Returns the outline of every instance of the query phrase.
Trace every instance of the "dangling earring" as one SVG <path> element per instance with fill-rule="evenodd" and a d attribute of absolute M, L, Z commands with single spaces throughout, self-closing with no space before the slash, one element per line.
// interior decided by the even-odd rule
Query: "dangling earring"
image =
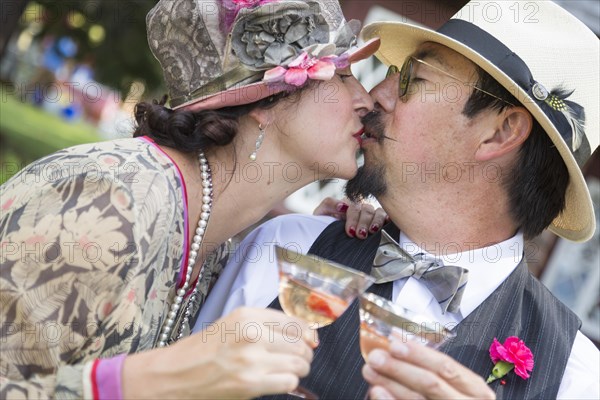
<path fill-rule="evenodd" d="M 257 157 L 257 152 L 260 148 L 263 142 L 265 133 L 265 128 L 262 127 L 262 124 L 259 124 L 259 132 L 260 132 L 255 144 L 255 151 L 254 151 L 250 154 L 249 159 L 252 161 L 256 161 Z"/>

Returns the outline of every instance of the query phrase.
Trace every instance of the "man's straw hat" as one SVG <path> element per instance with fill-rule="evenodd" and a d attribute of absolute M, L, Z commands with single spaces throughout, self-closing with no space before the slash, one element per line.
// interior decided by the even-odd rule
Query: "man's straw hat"
<path fill-rule="evenodd" d="M 599 121 L 600 89 L 599 84 L 599 41 L 595 34 L 581 22 L 552 1 L 519 2 L 478 0 L 470 2 L 437 31 L 401 22 L 379 22 L 367 25 L 361 34 L 365 40 L 377 37 L 381 38 L 381 46 L 376 55 L 383 63 L 399 65 L 424 42 L 439 43 L 463 55 L 488 73 L 520 101 L 540 124 L 557 148 L 569 171 L 570 181 L 566 194 L 566 209 L 551 223 L 550 230 L 560 236 L 573 241 L 585 241 L 592 237 L 596 225 L 592 201 L 581 168 L 600 142 Z M 569 111 L 579 109 L 578 105 L 583 107 L 585 118 L 584 126 L 580 129 L 573 125 Z M 558 87 L 573 92 L 567 101 L 561 101 L 553 94 Z"/>

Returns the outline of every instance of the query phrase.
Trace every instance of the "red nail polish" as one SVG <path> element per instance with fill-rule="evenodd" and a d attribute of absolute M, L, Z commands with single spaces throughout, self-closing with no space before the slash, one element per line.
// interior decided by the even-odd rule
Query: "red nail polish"
<path fill-rule="evenodd" d="M 346 212 L 348 210 L 349 206 L 347 204 L 343 203 L 338 203 L 336 207 L 337 211 L 340 212 Z"/>
<path fill-rule="evenodd" d="M 364 237 L 368 236 L 367 235 L 367 230 L 365 228 L 361 228 L 359 231 L 359 236 Z"/>
<path fill-rule="evenodd" d="M 350 227 L 349 230 L 350 235 L 353 237 L 356 235 L 356 231 L 355 227 Z"/>
<path fill-rule="evenodd" d="M 504 380 L 502 380 L 500 381 L 501 385 L 505 385 L 506 383 L 506 381 Z"/>
<path fill-rule="evenodd" d="M 378 232 L 380 228 L 379 225 L 375 224 L 371 226 L 371 231 L 374 232 Z"/>

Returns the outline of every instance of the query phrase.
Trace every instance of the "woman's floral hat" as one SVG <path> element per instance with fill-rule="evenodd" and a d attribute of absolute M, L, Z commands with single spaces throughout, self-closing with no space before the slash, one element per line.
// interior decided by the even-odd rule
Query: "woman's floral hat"
<path fill-rule="evenodd" d="M 372 55 L 379 48 L 379 39 L 373 39 L 361 46 L 357 47 L 357 36 L 360 29 L 360 21 L 345 21 L 338 0 L 162 0 L 147 14 L 147 29 L 149 46 L 162 67 L 169 94 L 171 108 L 191 110 L 212 109 L 251 103 L 277 93 L 303 86 L 308 79 L 329 80 L 334 76 L 335 70 Z"/>

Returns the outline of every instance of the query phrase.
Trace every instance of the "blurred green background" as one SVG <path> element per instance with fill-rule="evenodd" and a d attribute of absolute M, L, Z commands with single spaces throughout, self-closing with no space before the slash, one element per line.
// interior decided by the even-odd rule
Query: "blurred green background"
<path fill-rule="evenodd" d="M 0 118 L 0 157 L 2 168 L 0 179 L 1 184 L 20 169 L 29 163 L 43 156 L 63 148 L 82 143 L 91 142 L 101 140 L 95 126 L 85 122 L 67 122 L 59 116 L 51 114 L 30 104 L 20 102 L 13 96 L 7 95 L 3 87 L 2 94 L 4 100 L 1 108 L 2 118 Z"/>
<path fill-rule="evenodd" d="M 145 16 L 157 0 L 54 1 L 46 0 L 26 1 L 14 0 L 2 3 L 2 23 L 0 27 L 0 136 L 0 185 L 29 163 L 54 151 L 77 144 L 127 136 L 133 128 L 132 113 L 134 104 L 141 99 L 159 98 L 164 91 L 160 67 L 148 48 L 145 29 Z"/>

